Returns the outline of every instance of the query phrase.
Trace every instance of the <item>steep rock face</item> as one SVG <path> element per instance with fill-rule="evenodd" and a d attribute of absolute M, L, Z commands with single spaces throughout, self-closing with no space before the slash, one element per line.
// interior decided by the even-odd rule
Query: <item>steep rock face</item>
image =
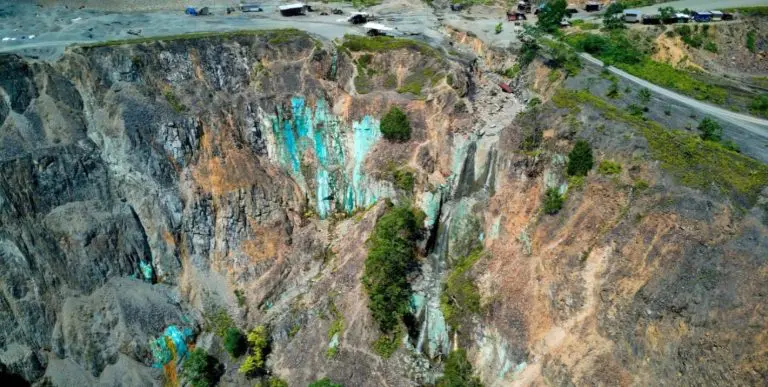
<path fill-rule="evenodd" d="M 55 65 L 0 55 L 0 247 L 0 371 L 33 380 L 46 376 L 56 385 L 146 385 L 177 381 L 177 363 L 191 337 L 226 365 L 223 385 L 253 384 L 235 371 L 240 361 L 223 352 L 221 338 L 213 334 L 222 315 L 244 329 L 267 323 L 273 340 L 267 368 L 293 385 L 303 385 L 322 376 L 353 386 L 432 384 L 441 372 L 441 359 L 455 347 L 466 348 L 477 373 L 487 385 L 534 384 L 758 384 L 766 378 L 764 340 L 766 317 L 760 306 L 765 291 L 765 191 L 746 204 L 721 192 L 703 192 L 684 187 L 656 160 L 644 132 L 593 107 L 570 108 L 546 101 L 554 92 L 541 92 L 544 106 L 523 108 L 515 96 L 497 93 L 495 78 L 422 45 L 330 44 L 295 31 L 228 34 L 73 49 Z M 428 235 L 420 246 L 420 270 L 412 275 L 411 320 L 399 351 L 383 360 L 370 346 L 378 336 L 361 282 L 368 236 L 385 207 L 384 198 L 415 205 L 425 211 Z M 483 298 L 477 313 L 447 317 L 441 303 L 445 278 L 471 254 L 482 250 L 465 273 Z M 565 177 L 566 155 L 577 137 L 591 142 L 598 160 L 615 160 L 624 166 L 618 175 L 591 174 L 580 184 Z M 394 104 L 406 111 L 413 127 L 412 141 L 394 143 L 382 140 L 378 120 Z M 559 215 L 547 216 L 541 210 L 543 192 L 551 187 L 568 196 Z M 415 189 L 411 193 L 393 183 L 395 170 L 413 172 Z M 491 64 L 504 68 L 513 60 L 495 51 Z M 520 76 L 518 85 L 535 82 Z"/>

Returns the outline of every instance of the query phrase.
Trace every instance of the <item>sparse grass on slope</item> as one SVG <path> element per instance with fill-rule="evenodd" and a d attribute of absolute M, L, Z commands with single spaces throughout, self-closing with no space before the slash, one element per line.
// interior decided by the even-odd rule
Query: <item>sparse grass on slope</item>
<path fill-rule="evenodd" d="M 373 37 L 368 37 L 353 35 L 345 35 L 343 42 L 341 47 L 350 51 L 357 52 L 361 51 L 372 52 L 381 52 L 402 49 L 410 49 L 418 51 L 425 55 L 435 57 L 439 56 L 436 50 L 424 43 L 408 39 L 396 38 L 383 36 Z"/>
<path fill-rule="evenodd" d="M 757 16 L 768 16 L 768 6 L 756 6 L 752 7 L 746 7 L 730 8 L 724 9 L 728 12 L 737 12 L 742 15 Z"/>
<path fill-rule="evenodd" d="M 114 40 L 77 45 L 84 48 L 104 47 L 145 43 L 160 41 L 166 42 L 170 41 L 196 39 L 216 37 L 217 38 L 229 38 L 241 36 L 250 36 L 254 35 L 261 36 L 266 36 L 269 38 L 268 42 L 272 44 L 280 44 L 301 37 L 310 37 L 306 32 L 296 29 L 288 28 L 290 29 L 262 30 L 243 30 L 219 32 L 201 32 L 182 34 L 164 36 L 144 37 L 132 39 L 118 40 Z"/>
<path fill-rule="evenodd" d="M 743 205 L 751 206 L 755 204 L 760 192 L 768 183 L 768 166 L 760 162 L 730 150 L 716 142 L 702 140 L 698 136 L 685 132 L 667 129 L 655 122 L 634 116 L 585 91 L 569 91 L 561 89 L 552 98 L 557 107 L 577 109 L 579 104 L 588 104 L 602 111 L 602 115 L 607 119 L 626 123 L 638 129 L 648 141 L 652 157 L 661 162 L 662 168 L 673 174 L 683 185 L 706 190 L 714 187 L 721 193 L 730 196 Z"/>

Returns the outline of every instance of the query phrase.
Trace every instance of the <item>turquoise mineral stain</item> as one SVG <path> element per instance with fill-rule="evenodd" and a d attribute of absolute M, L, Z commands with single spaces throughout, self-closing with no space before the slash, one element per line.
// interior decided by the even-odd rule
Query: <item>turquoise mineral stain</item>
<path fill-rule="evenodd" d="M 139 264 L 140 270 L 142 274 L 143 279 L 146 281 L 150 282 L 152 281 L 153 273 L 153 269 L 150 263 L 147 263 L 143 261 L 140 261 Z"/>
<path fill-rule="evenodd" d="M 352 128 L 342 125 L 337 117 L 330 112 L 327 102 L 323 99 L 317 99 L 314 108 L 308 105 L 303 97 L 297 96 L 290 100 L 290 120 L 278 106 L 276 115 L 271 118 L 272 128 L 276 143 L 274 156 L 284 168 L 288 170 L 305 192 L 309 191 L 309 187 L 315 187 L 311 200 L 319 217 L 326 218 L 334 208 L 349 212 L 372 205 L 377 199 L 376 189 L 372 188 L 363 171 L 365 158 L 381 136 L 379 129 L 379 121 L 367 115 L 362 120 L 352 122 Z M 302 162 L 311 162 L 314 166 L 314 174 L 307 177 L 308 171 L 302 167 Z"/>
<path fill-rule="evenodd" d="M 186 356 L 188 352 L 187 342 L 192 339 L 193 331 L 189 328 L 180 329 L 174 325 L 169 325 L 161 336 L 150 342 L 150 348 L 153 359 L 153 367 L 160 368 L 172 360 L 174 360 L 173 353 L 176 353 L 175 359 L 177 363 L 183 360 Z"/>

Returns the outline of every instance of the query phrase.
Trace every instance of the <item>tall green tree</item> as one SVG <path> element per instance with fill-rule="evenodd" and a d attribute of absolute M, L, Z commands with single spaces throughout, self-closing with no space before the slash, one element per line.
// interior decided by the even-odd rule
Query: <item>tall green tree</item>
<path fill-rule="evenodd" d="M 400 142 L 409 140 L 411 135 L 411 128 L 410 123 L 405 113 L 398 107 L 394 106 L 381 118 L 380 129 L 382 134 L 387 140 Z"/>
<path fill-rule="evenodd" d="M 562 19 L 566 16 L 567 0 L 553 0 L 546 3 L 544 7 L 539 11 L 538 17 L 537 26 L 547 32 L 554 32 L 558 30 Z"/>
<path fill-rule="evenodd" d="M 567 172 L 569 176 L 586 176 L 588 172 L 592 169 L 594 161 L 590 144 L 583 140 L 578 140 L 571 151 L 568 156 L 569 158 L 567 166 Z"/>
<path fill-rule="evenodd" d="M 622 12 L 624 11 L 625 7 L 622 3 L 614 2 L 607 7 L 603 18 L 603 28 L 607 30 L 614 30 L 626 28 L 623 20 L 623 16 Z"/>

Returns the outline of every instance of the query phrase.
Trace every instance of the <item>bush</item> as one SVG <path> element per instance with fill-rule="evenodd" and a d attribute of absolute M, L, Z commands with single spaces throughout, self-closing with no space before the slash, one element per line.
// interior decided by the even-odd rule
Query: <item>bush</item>
<path fill-rule="evenodd" d="M 411 133 L 411 127 L 408 119 L 405 113 L 397 107 L 392 107 L 384 116 L 381 121 L 380 129 L 385 139 L 392 141 L 406 141 L 410 139 Z"/>
<path fill-rule="evenodd" d="M 259 385 L 262 387 L 289 387 L 289 384 L 283 380 L 279 378 L 275 377 L 270 377 L 268 381 L 264 381 Z"/>
<path fill-rule="evenodd" d="M 709 41 L 704 45 L 704 49 L 713 53 L 718 53 L 718 47 L 715 42 Z"/>
<path fill-rule="evenodd" d="M 309 387 L 345 387 L 341 384 L 332 382 L 326 377 L 327 378 L 320 379 L 316 381 L 309 384 Z"/>
<path fill-rule="evenodd" d="M 495 32 L 496 34 L 500 34 L 502 32 L 503 28 L 502 23 L 498 23 L 495 27 Z"/>
<path fill-rule="evenodd" d="M 235 358 L 239 357 L 244 354 L 247 349 L 247 343 L 245 337 L 240 330 L 234 327 L 229 327 L 226 332 L 224 339 L 224 348 L 231 356 Z"/>
<path fill-rule="evenodd" d="M 369 239 L 368 257 L 365 262 L 364 274 L 362 280 L 369 297 L 369 308 L 381 331 L 385 333 L 390 332 L 398 325 L 401 317 L 408 312 L 411 289 L 406 277 L 416 267 L 415 252 L 416 242 L 420 236 L 420 229 L 424 218 L 424 214 L 407 207 L 397 207 L 391 209 L 378 220 Z"/>
<path fill-rule="evenodd" d="M 598 171 L 600 174 L 609 175 L 619 174 L 622 169 L 621 164 L 608 160 L 602 160 L 598 167 Z"/>
<path fill-rule="evenodd" d="M 373 342 L 372 346 L 375 352 L 381 357 L 386 359 L 391 357 L 394 353 L 400 346 L 402 341 L 402 331 L 398 326 L 394 331 L 394 332 L 386 334 L 382 334 Z"/>
<path fill-rule="evenodd" d="M 247 340 L 249 346 L 248 350 L 249 354 L 241 365 L 239 371 L 239 372 L 250 376 L 256 374 L 261 371 L 263 371 L 265 360 L 268 353 L 269 341 L 268 333 L 266 327 L 262 325 L 255 328 L 248 333 Z"/>
<path fill-rule="evenodd" d="M 768 93 L 763 93 L 752 101 L 750 105 L 750 110 L 755 113 L 764 116 L 768 116 Z"/>
<path fill-rule="evenodd" d="M 638 98 L 640 102 L 644 105 L 647 105 L 650 101 L 651 97 L 651 93 L 649 89 L 645 88 L 643 88 L 638 91 Z"/>
<path fill-rule="evenodd" d="M 473 279 L 468 272 L 482 255 L 482 250 L 476 250 L 467 256 L 458 260 L 444 283 L 440 301 L 441 309 L 445 317 L 445 321 L 455 330 L 460 329 L 463 320 L 470 315 L 481 313 L 481 297 L 475 284 Z"/>
<path fill-rule="evenodd" d="M 415 177 L 413 172 L 409 170 L 397 169 L 394 170 L 392 175 L 395 188 L 402 190 L 408 193 L 412 193 L 414 189 L 415 181 Z"/>
<path fill-rule="evenodd" d="M 544 202 L 544 211 L 546 214 L 553 215 L 559 212 L 563 205 L 564 199 L 560 193 L 557 187 L 547 189 L 545 193 Z"/>
<path fill-rule="evenodd" d="M 702 120 L 698 127 L 698 130 L 701 131 L 701 138 L 706 141 L 718 142 L 722 139 L 722 135 L 723 131 L 719 123 L 715 121 L 708 117 L 707 117 Z"/>
<path fill-rule="evenodd" d="M 756 34 L 755 30 L 750 30 L 746 35 L 746 47 L 750 52 L 755 53 L 756 51 Z"/>
<path fill-rule="evenodd" d="M 188 357 L 183 364 L 183 375 L 193 387 L 207 387 L 215 384 L 219 374 L 218 361 L 213 357 L 208 355 L 206 351 L 201 348 L 197 348 L 189 353 Z"/>
<path fill-rule="evenodd" d="M 567 166 L 567 174 L 570 176 L 586 176 L 593 166 L 593 157 L 590 145 L 585 140 L 578 140 L 571 151 L 568 156 L 569 158 Z"/>
<path fill-rule="evenodd" d="M 445 366 L 444 375 L 437 380 L 435 384 L 436 387 L 481 387 L 483 386 L 479 379 L 473 376 L 472 364 L 467 360 L 466 351 L 462 349 L 459 349 L 450 353 L 446 361 Z"/>

